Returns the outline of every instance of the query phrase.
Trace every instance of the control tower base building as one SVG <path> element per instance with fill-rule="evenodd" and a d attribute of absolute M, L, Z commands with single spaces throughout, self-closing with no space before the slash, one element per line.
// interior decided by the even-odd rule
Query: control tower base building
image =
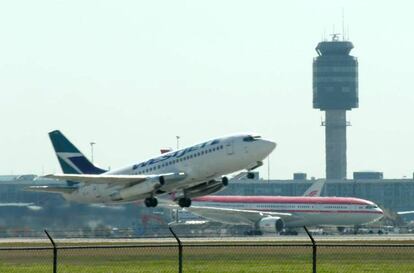
<path fill-rule="evenodd" d="M 318 55 L 313 61 L 313 108 L 325 111 L 325 121 L 321 123 L 325 128 L 326 175 L 326 179 L 346 179 L 347 175 L 347 157 L 346 152 L 347 148 L 346 133 L 346 129 L 349 124 L 346 120 L 346 111 L 358 107 L 358 63 L 357 58 L 349 55 L 354 46 L 351 42 L 338 39 L 338 35 L 333 35 L 332 41 L 324 41 L 319 43 L 316 48 Z"/>

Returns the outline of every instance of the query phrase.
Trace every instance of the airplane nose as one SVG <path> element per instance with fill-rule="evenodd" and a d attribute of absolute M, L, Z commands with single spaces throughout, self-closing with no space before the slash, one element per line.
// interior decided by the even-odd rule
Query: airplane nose
<path fill-rule="evenodd" d="M 264 140 L 267 150 L 268 148 L 269 153 L 273 151 L 276 147 L 277 144 L 275 142 L 268 140 Z"/>
<path fill-rule="evenodd" d="M 373 219 L 374 217 L 373 221 L 377 221 L 383 218 L 384 216 L 384 211 L 379 207 L 376 208 L 376 209 L 378 213 L 379 214 L 373 214 Z"/>
<path fill-rule="evenodd" d="M 275 149 L 276 145 L 276 143 L 272 141 L 264 139 L 263 138 L 260 142 L 259 150 L 262 157 L 266 157 Z"/>
<path fill-rule="evenodd" d="M 264 159 L 275 149 L 276 145 L 276 143 L 272 141 L 265 139 L 257 139 L 257 140 L 250 142 L 250 153 L 251 153 L 257 157 L 256 161 L 260 161 Z"/>
<path fill-rule="evenodd" d="M 380 208 L 378 206 L 378 211 L 380 212 L 381 216 L 384 216 L 384 211 Z"/>

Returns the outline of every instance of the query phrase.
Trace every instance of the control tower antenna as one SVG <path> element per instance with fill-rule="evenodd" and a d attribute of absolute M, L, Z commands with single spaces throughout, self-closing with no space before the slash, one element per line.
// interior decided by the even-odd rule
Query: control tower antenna
<path fill-rule="evenodd" d="M 339 41 L 340 38 L 338 38 L 342 35 L 339 33 L 333 33 L 329 36 L 332 36 L 332 41 Z"/>
<path fill-rule="evenodd" d="M 345 21 L 344 12 L 344 8 L 342 8 L 342 40 L 345 41 L 345 35 L 346 37 L 345 32 Z"/>
<path fill-rule="evenodd" d="M 347 25 L 347 40 L 351 39 L 350 38 L 349 31 L 349 25 Z"/>
<path fill-rule="evenodd" d="M 347 173 L 346 142 L 346 129 L 350 124 L 346 120 L 346 111 L 350 110 L 354 108 L 358 108 L 358 63 L 357 58 L 350 55 L 353 45 L 350 41 L 339 40 L 339 34 L 333 33 L 331 41 L 323 41 L 318 44 L 316 48 L 318 55 L 313 61 L 313 108 L 318 109 L 325 112 L 325 121 L 321 123 L 325 128 L 326 177 L 328 179 L 346 179 Z"/>

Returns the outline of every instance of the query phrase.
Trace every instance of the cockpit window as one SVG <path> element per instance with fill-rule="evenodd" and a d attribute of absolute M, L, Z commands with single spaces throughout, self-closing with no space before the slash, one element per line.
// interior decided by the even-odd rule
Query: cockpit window
<path fill-rule="evenodd" d="M 367 204 L 366 209 L 373 209 L 378 208 L 378 206 L 374 205 L 368 205 Z"/>
<path fill-rule="evenodd" d="M 243 141 L 248 142 L 252 142 L 257 140 L 261 138 L 261 136 L 254 136 L 250 135 L 245 137 L 244 136 Z"/>

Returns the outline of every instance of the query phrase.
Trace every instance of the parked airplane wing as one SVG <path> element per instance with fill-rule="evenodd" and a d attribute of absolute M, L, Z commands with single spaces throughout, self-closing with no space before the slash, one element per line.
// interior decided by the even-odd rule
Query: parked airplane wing
<path fill-rule="evenodd" d="M 255 224 L 263 218 L 269 216 L 280 217 L 283 221 L 288 222 L 296 217 L 289 213 L 268 212 L 264 212 L 252 210 L 243 210 L 227 208 L 210 207 L 192 206 L 186 209 L 186 210 L 210 220 L 224 223 L 233 224 Z"/>

